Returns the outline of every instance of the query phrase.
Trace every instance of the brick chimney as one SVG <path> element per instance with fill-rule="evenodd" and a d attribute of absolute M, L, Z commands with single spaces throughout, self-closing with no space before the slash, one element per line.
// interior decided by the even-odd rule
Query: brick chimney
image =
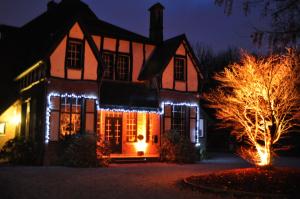
<path fill-rule="evenodd" d="M 156 43 L 161 43 L 163 40 L 163 13 L 164 7 L 162 4 L 158 3 L 156 3 L 147 10 L 150 12 L 150 29 L 149 34 L 150 40 Z"/>

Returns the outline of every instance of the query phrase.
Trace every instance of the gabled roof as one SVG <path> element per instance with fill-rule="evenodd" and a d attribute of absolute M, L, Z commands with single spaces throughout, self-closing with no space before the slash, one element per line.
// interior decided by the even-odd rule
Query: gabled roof
<path fill-rule="evenodd" d="M 145 80 L 149 79 L 153 77 L 157 74 L 160 74 L 168 64 L 173 56 L 175 55 L 175 53 L 183 39 L 184 35 L 179 35 L 179 36 L 169 39 L 165 41 L 161 44 L 156 47 L 151 55 L 147 61 L 142 68 L 138 78 L 140 80 Z"/>
<path fill-rule="evenodd" d="M 129 107 L 135 110 L 139 110 L 158 111 L 159 108 L 158 95 L 155 89 L 147 88 L 144 84 L 140 83 L 130 83 L 111 81 L 102 81 L 100 87 L 100 97 L 99 95 L 100 106 L 106 108 L 113 108 L 118 109 L 126 107 L 127 108 Z"/>
<path fill-rule="evenodd" d="M 84 3 L 79 0 L 62 0 L 59 4 L 51 2 L 51 8 L 17 30 L 19 32 L 4 45 L 0 46 L 0 52 L 1 48 L 6 51 L 5 54 L 13 55 L 14 59 L 9 59 L 9 67 L 14 67 L 15 76 L 38 61 L 46 57 L 51 49 L 52 49 L 67 31 L 75 21 L 80 21 L 82 25 L 84 25 L 86 30 L 90 35 L 95 34 L 128 39 L 141 42 L 150 43 L 149 39 L 145 37 L 108 23 L 98 19 L 91 9 Z M 0 57 L 1 58 L 7 56 L 2 54 Z"/>
<path fill-rule="evenodd" d="M 182 42 L 186 43 L 186 47 L 192 58 L 196 67 L 196 69 L 199 73 L 201 77 L 201 74 L 199 68 L 199 64 L 197 59 L 193 52 L 193 51 L 185 35 L 183 34 L 172 38 L 165 41 L 161 44 L 157 46 L 151 55 L 142 68 L 138 78 L 140 80 L 147 80 L 153 78 L 153 77 L 162 73 L 168 64 L 171 60 L 171 59 L 176 53 L 176 51 Z"/>

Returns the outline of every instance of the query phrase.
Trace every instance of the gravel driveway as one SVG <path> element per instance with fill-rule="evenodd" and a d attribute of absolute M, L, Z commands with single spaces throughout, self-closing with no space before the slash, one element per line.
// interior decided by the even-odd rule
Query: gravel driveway
<path fill-rule="evenodd" d="M 14 199 L 24 198 L 25 199 L 48 199 L 87 198 L 108 199 L 118 198 L 143 199 L 186 198 L 190 199 L 197 198 L 219 198 L 215 195 L 201 193 L 188 189 L 184 189 L 179 185 L 178 181 L 188 176 L 201 174 L 220 170 L 244 167 L 249 167 L 249 165 L 234 155 L 224 155 L 216 156 L 211 159 L 195 164 L 183 165 L 160 163 L 119 164 L 114 164 L 107 168 L 87 168 L 83 169 L 60 167 L 0 167 L 0 188 L 1 186 L 0 198 L 3 199 L 9 198 Z"/>

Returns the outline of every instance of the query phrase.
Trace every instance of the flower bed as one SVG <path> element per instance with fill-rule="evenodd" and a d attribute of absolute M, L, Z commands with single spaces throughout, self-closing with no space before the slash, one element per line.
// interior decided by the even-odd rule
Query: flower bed
<path fill-rule="evenodd" d="M 284 168 L 261 169 L 257 168 L 248 168 L 244 169 L 238 169 L 220 172 L 206 175 L 196 176 L 192 176 L 184 180 L 185 183 L 190 186 L 197 189 L 215 192 L 225 192 L 237 195 L 267 196 L 274 197 L 288 197 L 295 196 L 300 194 L 300 169 Z"/>

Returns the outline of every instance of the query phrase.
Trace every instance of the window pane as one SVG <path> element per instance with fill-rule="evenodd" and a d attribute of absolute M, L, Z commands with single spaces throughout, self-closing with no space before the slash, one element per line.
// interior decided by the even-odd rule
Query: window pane
<path fill-rule="evenodd" d="M 83 49 L 83 41 L 71 39 L 69 39 L 67 47 L 66 62 L 67 67 L 77 68 L 81 68 L 83 64 L 83 55 L 82 57 Z"/>
<path fill-rule="evenodd" d="M 172 115 L 172 129 L 177 131 L 181 135 L 186 135 L 186 107 L 184 106 L 173 106 Z"/>
<path fill-rule="evenodd" d="M 66 135 L 79 133 L 81 129 L 81 112 L 82 106 L 81 108 L 82 103 L 82 99 L 76 98 L 63 97 L 62 99 L 61 97 L 61 107 L 60 126 L 60 132 L 62 136 Z"/>
<path fill-rule="evenodd" d="M 179 57 L 175 58 L 174 63 L 174 76 L 175 80 L 184 81 L 185 79 L 185 58 L 177 58 Z"/>
<path fill-rule="evenodd" d="M 104 52 L 103 54 L 104 70 L 103 78 L 108 79 L 113 79 L 113 74 L 114 58 L 114 54 L 110 53 L 108 53 Z"/>
<path fill-rule="evenodd" d="M 80 113 L 81 111 L 81 105 L 82 99 L 77 98 L 73 98 L 72 101 L 72 113 Z"/>
<path fill-rule="evenodd" d="M 119 55 L 118 57 L 116 69 L 116 79 L 119 80 L 125 80 L 125 81 L 129 79 L 128 76 L 129 78 L 129 56 L 123 55 Z"/>
<path fill-rule="evenodd" d="M 132 112 L 128 113 L 127 114 L 127 141 L 130 142 L 136 142 L 137 140 L 137 114 Z"/>
<path fill-rule="evenodd" d="M 70 107 L 71 103 L 70 99 L 69 99 L 66 97 L 62 97 L 61 100 L 61 111 L 64 112 L 70 112 Z"/>

